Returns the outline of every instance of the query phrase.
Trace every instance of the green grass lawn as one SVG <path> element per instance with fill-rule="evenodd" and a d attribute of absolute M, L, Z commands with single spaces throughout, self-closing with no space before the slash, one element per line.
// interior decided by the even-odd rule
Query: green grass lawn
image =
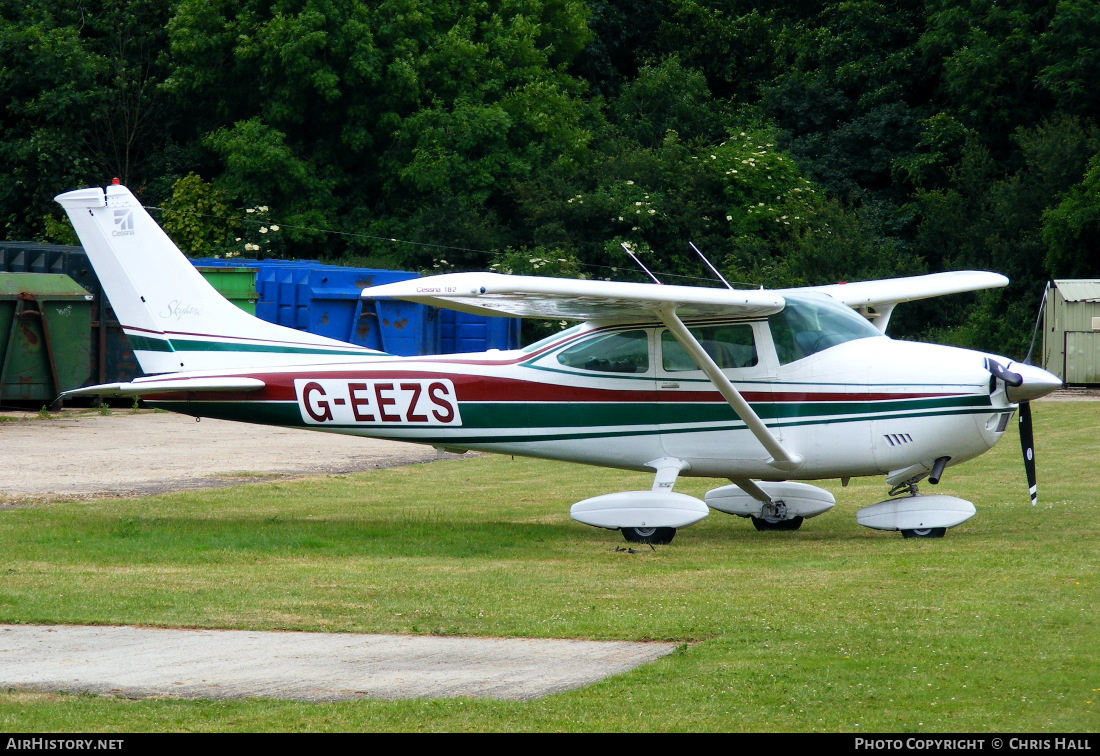
<path fill-rule="evenodd" d="M 974 501 L 979 514 L 940 540 L 910 540 L 857 526 L 855 511 L 886 496 L 881 478 L 824 484 L 837 495 L 838 507 L 794 532 L 757 533 L 748 521 L 717 513 L 678 534 L 672 545 L 628 551 L 618 533 L 581 526 L 568 517 L 569 504 L 598 493 L 650 487 L 651 477 L 566 464 L 498 457 L 480 457 L 291 482 L 279 481 L 145 498 L 69 502 L 0 511 L 0 541 L 5 559 L 0 587 L 0 623 L 136 624 L 153 626 L 674 641 L 684 645 L 669 657 L 589 687 L 528 702 L 453 699 L 307 704 L 266 700 L 220 701 L 143 700 L 15 691 L 0 692 L 0 726 L 9 731 L 591 731 L 1096 732 L 1100 727 L 1097 461 L 1100 457 L 1100 402 L 1042 402 L 1035 405 L 1041 505 L 1030 507 L 1015 437 L 976 461 L 948 470 L 938 490 Z M 698 496 L 725 481 L 683 479 L 675 490 Z"/>

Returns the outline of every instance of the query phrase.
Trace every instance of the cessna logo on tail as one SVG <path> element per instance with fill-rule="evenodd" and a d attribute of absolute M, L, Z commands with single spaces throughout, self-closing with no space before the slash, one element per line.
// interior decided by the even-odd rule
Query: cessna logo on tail
<path fill-rule="evenodd" d="M 116 237 L 123 236 L 134 235 L 134 215 L 132 209 L 115 209 L 113 216 L 115 228 L 112 231 L 112 236 Z"/>
<path fill-rule="evenodd" d="M 385 379 L 358 380 L 352 379 L 296 379 L 294 383 L 298 403 L 303 421 L 309 425 L 439 425 L 461 426 L 461 420 L 453 383 L 445 379 Z"/>

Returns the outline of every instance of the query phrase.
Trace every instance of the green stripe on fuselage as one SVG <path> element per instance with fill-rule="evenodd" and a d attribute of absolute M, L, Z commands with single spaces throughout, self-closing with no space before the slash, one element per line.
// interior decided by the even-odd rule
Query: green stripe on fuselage
<path fill-rule="evenodd" d="M 257 343 L 204 341 L 180 339 L 166 339 L 154 337 L 128 334 L 127 339 L 132 349 L 136 351 L 169 352 L 266 352 L 284 354 L 349 355 L 349 357 L 372 356 L 390 356 L 380 352 L 362 351 L 351 345 L 346 349 L 310 346 L 294 346 Z"/>
<path fill-rule="evenodd" d="M 744 425 L 729 405 L 722 403 L 598 403 L 592 402 L 558 403 L 461 402 L 462 430 L 493 433 L 493 440 L 498 440 L 499 432 L 531 428 L 532 435 L 517 434 L 510 439 L 576 438 L 638 434 L 705 432 L 743 429 Z M 773 427 L 855 422 L 939 415 L 965 415 L 992 411 L 987 395 L 867 402 L 759 402 L 753 404 L 754 410 Z M 154 406 L 190 415 L 271 425 L 338 430 L 360 429 L 423 431 L 423 437 L 433 437 L 444 428 L 406 424 L 374 425 L 317 425 L 304 423 L 298 403 L 290 401 L 271 402 L 242 399 L 238 401 L 199 401 L 149 402 Z M 449 426 L 438 438 L 455 438 L 451 433 L 460 426 Z"/>
<path fill-rule="evenodd" d="M 855 420 L 871 419 L 881 416 L 901 416 L 907 414 L 927 414 L 931 411 L 961 409 L 985 410 L 991 407 L 988 395 L 961 396 L 871 401 L 862 402 L 856 401 L 831 402 L 827 401 L 800 402 L 796 401 L 772 402 L 762 401 L 752 402 L 751 407 L 762 419 L 779 421 L 813 417 L 824 422 L 841 420 L 843 416 L 851 416 Z M 731 407 L 723 401 L 700 403 L 665 401 L 660 404 L 660 421 L 665 424 L 700 423 L 735 419 L 736 415 Z M 784 425 L 793 424 L 780 422 Z"/>

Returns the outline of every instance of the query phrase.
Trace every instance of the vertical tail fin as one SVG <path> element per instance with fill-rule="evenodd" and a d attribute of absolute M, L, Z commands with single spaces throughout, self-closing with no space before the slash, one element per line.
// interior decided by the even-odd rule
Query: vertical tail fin
<path fill-rule="evenodd" d="M 263 321 L 242 311 L 219 294 L 192 265 L 127 188 L 116 184 L 104 190 L 98 187 L 67 192 L 54 198 L 64 207 L 116 313 L 143 371 L 147 374 L 196 370 L 246 368 L 319 362 L 340 362 L 382 353 Z"/>

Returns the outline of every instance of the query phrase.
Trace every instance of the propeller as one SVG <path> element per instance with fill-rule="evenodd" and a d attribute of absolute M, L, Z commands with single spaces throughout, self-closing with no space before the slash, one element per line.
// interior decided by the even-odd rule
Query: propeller
<path fill-rule="evenodd" d="M 1005 386 L 1006 395 L 1009 401 L 1018 404 L 1019 432 L 1024 460 L 1024 466 L 1029 488 L 1030 499 L 1033 506 L 1037 504 L 1037 478 L 1035 460 L 1033 424 L 1029 401 L 1043 396 L 1061 387 L 1062 383 L 1060 378 L 1040 368 L 1025 363 L 1014 363 L 1012 371 L 991 358 L 986 358 L 985 367 L 991 373 L 990 386 L 991 392 L 996 390 L 997 381 L 1001 381 Z"/>
<path fill-rule="evenodd" d="M 1019 432 L 1023 454 L 1025 471 L 1029 488 L 1030 499 L 1032 507 L 1037 504 L 1037 483 L 1036 468 L 1034 456 L 1034 447 L 1032 417 L 1030 407 L 1030 402 L 1022 402 L 1019 406 L 1018 416 L 1019 420 Z"/>

